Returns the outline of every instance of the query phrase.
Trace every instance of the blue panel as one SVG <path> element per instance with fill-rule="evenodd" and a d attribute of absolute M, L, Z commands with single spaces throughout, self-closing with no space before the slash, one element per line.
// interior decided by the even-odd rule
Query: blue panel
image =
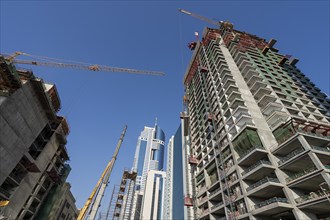
<path fill-rule="evenodd" d="M 155 150 L 154 155 L 154 159 L 158 161 L 158 170 L 163 170 L 164 166 L 164 145 L 160 144 L 158 144 L 158 148 L 159 149 Z"/>
<path fill-rule="evenodd" d="M 173 180 L 172 180 L 175 187 L 173 187 L 172 215 L 173 219 L 184 219 L 184 198 L 183 177 L 184 179 L 183 172 L 182 149 L 182 138 L 181 125 L 180 125 L 174 137 L 173 150 L 173 164 L 172 168 L 173 176 Z"/>
<path fill-rule="evenodd" d="M 144 163 L 145 156 L 147 144 L 147 141 L 141 140 L 140 141 L 140 146 L 138 159 L 137 170 L 138 175 L 141 176 L 142 174 Z"/>
<path fill-rule="evenodd" d="M 163 131 L 160 127 L 156 125 L 155 128 L 155 139 L 157 139 L 165 142 L 165 135 Z"/>

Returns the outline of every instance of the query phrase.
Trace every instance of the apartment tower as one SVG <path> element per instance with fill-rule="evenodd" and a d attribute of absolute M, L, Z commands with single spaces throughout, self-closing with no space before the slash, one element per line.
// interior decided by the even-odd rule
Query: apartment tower
<path fill-rule="evenodd" d="M 219 29 L 205 28 L 201 42 L 192 42 L 189 46 L 193 51 L 193 55 L 184 77 L 185 97 L 188 108 L 191 145 L 191 154 L 197 161 L 196 169 L 194 173 L 195 184 L 195 193 L 192 198 L 196 211 L 196 218 L 202 219 L 324 219 L 330 216 L 329 188 L 330 180 L 330 101 L 326 94 L 322 93 L 296 66 L 298 59 L 280 54 L 274 46 L 275 40 L 266 41 L 260 37 L 236 30 L 230 22 L 223 22 Z"/>

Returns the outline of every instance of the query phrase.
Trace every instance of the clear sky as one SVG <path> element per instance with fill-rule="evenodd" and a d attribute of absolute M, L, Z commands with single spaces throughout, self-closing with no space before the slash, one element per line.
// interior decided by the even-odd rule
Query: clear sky
<path fill-rule="evenodd" d="M 235 24 L 233 28 L 255 34 L 268 40 L 272 38 L 279 40 L 276 45 L 282 54 L 290 54 L 300 60 L 297 66 L 323 91 L 329 95 L 329 1 L 145 1 L 0 1 L 0 52 L 9 54 L 19 50 L 31 54 L 119 67 L 165 71 L 166 76 L 162 77 L 121 73 L 97 72 L 46 67 L 23 66 L 33 70 L 35 74 L 47 82 L 56 83 L 62 103 L 61 114 L 67 117 L 71 131 L 68 140 L 67 148 L 69 152 L 72 170 L 68 180 L 72 186 L 72 191 L 77 200 L 77 206 L 82 207 L 112 155 L 123 127 L 127 123 L 128 129 L 112 174 L 109 187 L 103 201 L 102 210 L 106 208 L 114 184 L 118 184 L 124 167 L 131 167 L 138 137 L 144 126 L 154 126 L 156 116 L 159 126 L 166 132 L 166 146 L 170 137 L 174 134 L 179 124 L 179 112 L 183 109 L 182 104 L 183 88 L 182 79 L 192 53 L 187 47 L 187 43 L 195 39 L 193 32 L 197 31 L 201 34 L 207 23 L 177 12 L 179 7 L 215 20 L 228 20 Z"/>

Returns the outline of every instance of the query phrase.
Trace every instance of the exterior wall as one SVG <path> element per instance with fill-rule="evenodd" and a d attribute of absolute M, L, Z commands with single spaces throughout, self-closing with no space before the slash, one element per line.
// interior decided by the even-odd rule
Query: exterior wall
<path fill-rule="evenodd" d="M 0 216 L 10 219 L 30 219 L 34 218 L 52 187 L 62 181 L 61 177 L 66 170 L 65 161 L 69 160 L 65 146 L 68 127 L 65 118 L 55 115 L 59 108 L 59 98 L 57 94 L 55 86 L 50 84 L 45 84 L 42 80 L 35 78 L 31 72 L 21 71 L 17 71 L 14 66 L 6 62 L 0 57 L 1 63 L 0 78 L 0 179 L 0 201 L 10 201 L 7 205 L 0 208 Z M 15 82 L 15 87 L 10 83 Z"/>
<path fill-rule="evenodd" d="M 220 29 L 205 29 L 202 42 L 197 43 L 185 76 L 184 81 L 189 118 L 189 128 L 193 155 L 198 161 L 194 175 L 196 219 L 270 219 L 274 217 L 286 219 L 321 219 L 330 215 L 329 211 L 325 207 L 329 205 L 329 187 L 330 183 L 329 172 L 330 151 L 330 99 L 323 93 L 295 66 L 297 60 L 283 56 L 273 47 L 274 41 L 267 42 L 256 36 L 235 30 L 229 23 L 223 23 Z"/>
<path fill-rule="evenodd" d="M 141 212 L 142 219 L 161 219 L 163 214 L 164 194 L 165 183 L 166 177 L 166 173 L 162 171 L 149 170 L 147 177 L 146 186 L 144 194 L 143 203 L 142 207 Z"/>
<path fill-rule="evenodd" d="M 166 179 L 164 213 L 164 219 L 195 219 L 194 215 L 194 211 L 192 206 L 185 206 L 184 201 L 185 196 L 190 198 L 193 194 L 192 179 L 191 172 L 195 168 L 188 163 L 188 158 L 190 154 L 189 136 L 185 134 L 185 130 L 187 125 L 184 119 L 181 119 L 181 123 L 178 129 L 175 134 L 169 141 L 168 147 Z"/>
<path fill-rule="evenodd" d="M 43 219 L 65 219 L 72 220 L 77 218 L 78 216 L 78 211 L 75 204 L 75 199 L 72 194 L 70 190 L 71 187 L 70 184 L 65 182 L 63 184 L 53 187 L 45 200 L 36 217 L 35 218 L 36 220 L 38 219 L 42 220 Z"/>

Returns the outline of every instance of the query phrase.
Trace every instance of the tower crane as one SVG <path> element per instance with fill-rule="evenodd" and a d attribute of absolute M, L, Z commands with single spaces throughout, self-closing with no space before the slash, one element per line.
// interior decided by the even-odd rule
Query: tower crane
<path fill-rule="evenodd" d="M 42 56 L 36 56 L 32 55 L 22 52 L 15 52 L 14 54 L 10 55 L 1 54 L 5 57 L 7 61 L 18 64 L 23 64 L 39 66 L 50 66 L 55 67 L 72 68 L 85 70 L 96 71 L 100 71 L 121 72 L 125 72 L 133 74 L 144 74 L 161 76 L 165 75 L 164 73 L 159 71 L 141 70 L 124 68 L 114 67 L 107 66 L 94 64 L 94 65 L 86 63 L 79 62 L 73 61 L 69 62 L 65 60 L 60 59 L 56 59 Z M 16 59 L 16 57 L 21 55 L 25 55 L 24 56 L 33 58 L 35 60 L 22 60 Z M 39 60 L 43 60 L 44 61 L 39 61 Z"/>
<path fill-rule="evenodd" d="M 214 25 L 218 27 L 224 22 L 222 21 L 217 22 L 212 20 L 200 15 L 193 13 L 183 9 L 178 9 L 179 11 L 180 12 L 196 18 L 202 20 L 206 22 Z"/>
<path fill-rule="evenodd" d="M 94 220 L 104 194 L 104 192 L 108 184 L 109 179 L 120 148 L 124 138 L 127 129 L 127 125 L 126 125 L 123 130 L 117 145 L 114 153 L 111 159 L 108 163 L 100 178 L 91 194 L 87 200 L 84 206 L 81 210 L 78 217 L 77 216 L 77 220 Z"/>

